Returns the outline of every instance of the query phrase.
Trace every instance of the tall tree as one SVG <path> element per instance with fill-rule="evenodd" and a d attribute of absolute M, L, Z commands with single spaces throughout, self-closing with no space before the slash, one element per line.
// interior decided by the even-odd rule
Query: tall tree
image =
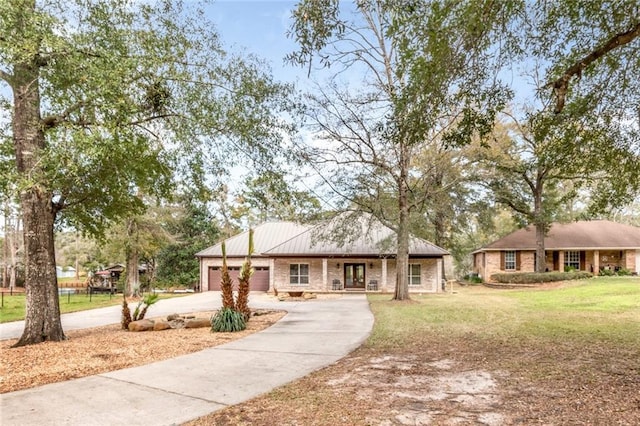
<path fill-rule="evenodd" d="M 306 191 L 297 190 L 294 183 L 287 179 L 284 172 L 273 170 L 260 173 L 258 176 L 251 176 L 246 178 L 243 186 L 236 196 L 235 201 L 237 205 L 231 215 L 237 220 L 248 218 L 251 225 L 263 223 L 268 220 L 282 220 L 308 222 L 318 218 L 321 211 L 321 204 L 317 197 Z"/>
<path fill-rule="evenodd" d="M 192 173 L 194 183 L 201 184 L 205 169 L 224 170 L 229 157 L 240 154 L 263 158 L 274 154 L 284 131 L 290 130 L 280 114 L 289 106 L 283 99 L 290 89 L 273 82 L 258 61 L 225 54 L 211 25 L 189 2 L 185 11 L 181 3 L 164 0 L 150 3 L 123 0 L 0 1 L 0 80 L 12 90 L 11 137 L 16 174 L 15 182 L 19 188 L 25 233 L 27 311 L 24 332 L 17 346 L 64 338 L 57 296 L 53 235 L 54 223 L 58 221 L 88 233 L 101 234 L 112 221 L 141 212 L 145 207 L 136 194 L 141 192 L 150 196 L 165 193 L 170 185 L 174 166 Z"/>
<path fill-rule="evenodd" d="M 493 61 L 501 59 L 487 53 L 511 4 L 507 2 L 479 1 L 451 1 L 403 2 L 377 0 L 359 1 L 348 11 L 344 11 L 345 3 L 330 0 L 320 1 L 304 0 L 294 10 L 294 21 L 291 32 L 301 48 L 288 57 L 292 62 L 308 66 L 310 73 L 315 60 L 322 67 L 331 67 L 335 76 L 309 96 L 308 114 L 320 141 L 307 148 L 305 155 L 331 188 L 345 200 L 348 207 L 370 214 L 396 232 L 397 272 L 394 300 L 408 299 L 408 254 L 411 217 L 424 205 L 424 200 L 442 190 L 432 176 L 417 172 L 415 166 L 416 155 L 426 147 L 431 147 L 431 152 L 468 142 L 475 131 L 488 132 L 496 110 L 503 104 L 506 94 L 496 82 Z M 388 200 L 393 200 L 394 210 L 385 209 Z"/>
<path fill-rule="evenodd" d="M 521 19 L 514 22 L 520 51 L 532 80 L 535 99 L 519 116 L 508 114 L 511 126 L 498 132 L 494 147 L 482 150 L 482 156 L 489 169 L 488 183 L 498 201 L 510 207 L 524 224 L 533 224 L 536 229 L 536 269 L 540 272 L 546 271 L 545 236 L 551 222 L 559 218 L 562 206 L 577 196 L 580 190 L 588 190 L 591 195 L 590 215 L 595 215 L 628 202 L 634 198 L 640 189 L 640 139 L 638 131 L 638 113 L 640 106 L 640 58 L 637 53 L 640 46 L 640 7 L 637 2 L 607 1 L 603 2 L 569 1 L 561 4 L 541 2 L 527 4 Z"/>

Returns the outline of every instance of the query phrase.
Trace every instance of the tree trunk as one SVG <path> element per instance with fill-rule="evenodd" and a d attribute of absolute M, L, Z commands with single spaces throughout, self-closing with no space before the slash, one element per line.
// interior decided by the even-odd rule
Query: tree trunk
<path fill-rule="evenodd" d="M 408 288 L 408 271 L 409 249 L 409 207 L 407 183 L 408 167 L 409 164 L 408 159 L 408 147 L 402 145 L 400 149 L 401 156 L 400 161 L 400 176 L 398 182 L 399 196 L 398 200 L 399 214 L 399 220 L 397 234 L 396 277 L 396 285 L 393 300 L 406 300 L 410 299 Z"/>
<path fill-rule="evenodd" d="M 29 178 L 30 185 L 21 191 L 20 198 L 23 218 L 24 234 L 26 308 L 25 326 L 23 334 L 15 346 L 21 346 L 48 341 L 62 341 L 65 337 L 61 323 L 60 316 L 54 246 L 54 225 L 55 213 L 52 203 L 52 194 L 41 181 L 44 173 L 41 167 L 40 155 L 45 145 L 45 138 L 40 118 L 39 72 L 35 59 L 31 62 L 19 64 L 14 67 L 12 86 L 14 100 L 13 133 L 17 170 L 21 176 Z"/>
<path fill-rule="evenodd" d="M 3 251 L 3 258 L 2 281 L 2 287 L 4 288 L 8 287 L 9 283 L 9 276 L 8 272 L 9 264 L 9 202 L 8 198 L 5 202 L 4 211 L 4 228 Z"/>
<path fill-rule="evenodd" d="M 546 235 L 547 221 L 543 218 L 542 195 L 542 184 L 539 182 L 537 187 L 534 192 L 534 223 L 536 230 L 536 272 L 546 272 L 545 233 Z"/>
<path fill-rule="evenodd" d="M 139 269 L 138 271 L 139 258 L 137 236 L 138 235 L 137 228 L 137 224 L 135 219 L 128 219 L 127 224 L 127 231 L 128 239 L 126 253 L 126 293 L 130 296 L 138 296 L 140 287 L 139 282 Z"/>

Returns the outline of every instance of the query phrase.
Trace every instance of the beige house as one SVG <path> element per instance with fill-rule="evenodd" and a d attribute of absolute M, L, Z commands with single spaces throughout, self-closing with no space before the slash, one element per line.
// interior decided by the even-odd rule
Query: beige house
<path fill-rule="evenodd" d="M 563 271 L 568 268 L 591 272 L 597 275 L 605 269 L 614 271 L 624 268 L 635 274 L 640 273 L 640 228 L 604 220 L 580 221 L 565 224 L 553 223 L 545 239 L 546 261 L 548 270 Z M 535 272 L 535 255 L 536 243 L 535 228 L 530 226 L 514 232 L 473 252 L 474 273 L 488 281 L 492 274 L 503 272 Z"/>
<path fill-rule="evenodd" d="M 363 225 L 348 241 L 338 242 L 329 241 L 332 233 L 331 225 L 306 226 L 288 222 L 269 222 L 254 228 L 254 253 L 252 257 L 252 264 L 255 270 L 251 280 L 251 289 L 259 291 L 300 292 L 331 292 L 364 291 L 393 292 L 396 284 L 395 237 L 392 230 L 380 225 L 372 227 Z M 422 293 L 442 291 L 444 260 L 448 255 L 447 251 L 424 240 L 412 237 L 410 244 L 409 275 L 409 291 Z M 202 291 L 219 290 L 222 260 L 221 242 L 196 254 L 200 261 L 200 284 Z M 248 231 L 226 240 L 227 260 L 231 275 L 235 279 L 247 253 Z"/>

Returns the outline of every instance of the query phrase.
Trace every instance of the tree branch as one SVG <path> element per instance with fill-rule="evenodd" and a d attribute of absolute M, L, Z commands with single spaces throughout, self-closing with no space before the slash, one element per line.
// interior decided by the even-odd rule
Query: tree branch
<path fill-rule="evenodd" d="M 10 74 L 0 69 L 0 79 L 4 80 L 8 83 L 10 84 L 12 80 L 13 76 Z"/>
<path fill-rule="evenodd" d="M 71 114 L 86 105 L 85 101 L 80 101 L 72 105 L 71 105 L 60 114 L 52 115 L 43 118 L 42 121 L 43 126 L 47 129 L 53 128 L 57 126 L 68 119 Z"/>
<path fill-rule="evenodd" d="M 548 84 L 547 87 L 552 87 L 556 96 L 556 105 L 553 113 L 558 114 L 564 109 L 566 94 L 567 94 L 570 80 L 574 77 L 580 78 L 582 71 L 587 67 L 611 51 L 632 41 L 640 35 L 640 23 L 638 23 L 626 32 L 616 34 L 603 45 L 596 49 L 568 68 L 562 76 L 554 81 Z"/>

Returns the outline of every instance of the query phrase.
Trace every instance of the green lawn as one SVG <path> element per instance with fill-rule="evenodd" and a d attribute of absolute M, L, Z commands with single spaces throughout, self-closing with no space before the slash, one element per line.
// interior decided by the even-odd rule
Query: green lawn
<path fill-rule="evenodd" d="M 640 278 L 620 277 L 603 277 L 567 283 L 560 288 L 533 290 L 495 290 L 480 286 L 456 287 L 453 294 L 412 296 L 413 301 L 404 303 L 391 302 L 388 295 L 371 295 L 370 299 L 376 322 L 373 332 L 367 344 L 372 347 L 387 348 L 410 345 L 436 337 L 454 338 L 472 334 L 474 338 L 489 339 L 542 339 L 554 343 L 560 340 L 575 340 L 595 342 L 611 341 L 640 344 L 638 335 L 629 331 L 637 329 L 640 316 Z"/>
<path fill-rule="evenodd" d="M 86 294 L 64 294 L 59 296 L 61 313 L 67 313 L 122 304 L 122 294 L 116 294 L 111 296 L 108 294 L 93 294 L 90 296 Z M 23 320 L 25 315 L 25 298 L 24 294 L 16 294 L 10 295 L 6 292 L 3 296 L 3 304 L 0 310 L 0 323 Z M 187 294 L 168 294 L 162 293 L 159 298 L 179 297 Z"/>

